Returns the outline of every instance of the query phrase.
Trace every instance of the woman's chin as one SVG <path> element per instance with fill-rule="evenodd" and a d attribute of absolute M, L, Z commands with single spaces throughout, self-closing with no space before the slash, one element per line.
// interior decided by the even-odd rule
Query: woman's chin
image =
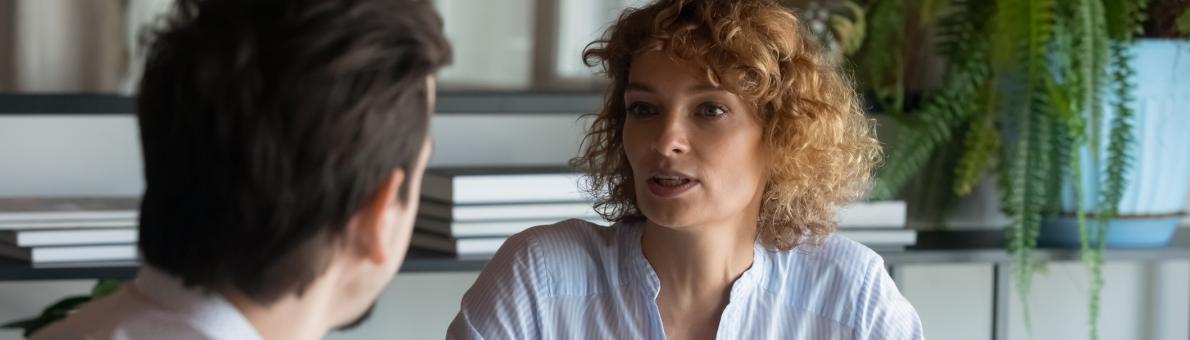
<path fill-rule="evenodd" d="M 663 227 L 673 229 L 681 229 L 685 226 L 698 224 L 698 219 L 693 213 L 692 209 L 681 209 L 672 207 L 657 209 L 645 209 L 644 215 L 652 224 Z"/>

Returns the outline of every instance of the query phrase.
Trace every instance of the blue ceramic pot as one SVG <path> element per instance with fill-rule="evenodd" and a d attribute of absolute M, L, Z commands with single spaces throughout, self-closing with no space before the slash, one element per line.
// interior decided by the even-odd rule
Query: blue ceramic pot
<path fill-rule="evenodd" d="M 1110 248 L 1145 248 L 1166 246 L 1175 232 L 1182 217 L 1181 215 L 1167 215 L 1165 216 L 1130 216 L 1109 220 L 1106 238 L 1106 246 Z M 1044 221 L 1038 243 L 1043 246 L 1054 247 L 1077 248 L 1081 246 L 1078 223 L 1074 216 L 1050 219 Z M 1098 236 L 1097 231 L 1099 224 L 1095 218 L 1088 218 L 1087 222 L 1088 232 L 1088 239 L 1094 244 Z"/>
<path fill-rule="evenodd" d="M 1134 142 L 1129 146 L 1132 164 L 1125 176 L 1127 184 L 1119 209 L 1120 216 L 1132 216 L 1109 223 L 1107 246 L 1112 247 L 1162 246 L 1167 244 L 1177 226 L 1178 218 L 1173 216 L 1180 214 L 1186 205 L 1187 193 L 1190 188 L 1190 41 L 1172 40 L 1140 40 L 1128 51 L 1133 57 L 1131 64 L 1136 69 L 1133 109 L 1135 113 L 1133 124 Z M 1105 98 L 1105 123 L 1100 126 L 1100 155 L 1092 155 L 1089 147 L 1084 147 L 1081 156 L 1083 194 L 1080 198 L 1090 213 L 1100 198 L 1100 187 L 1105 176 L 1106 152 L 1111 125 L 1116 113 L 1111 108 L 1109 98 Z M 1076 246 L 1080 244 L 1076 225 L 1073 218 L 1058 218 L 1043 221 L 1040 241 L 1044 244 Z M 1073 216 L 1076 209 L 1073 188 L 1068 182 L 1062 193 L 1062 207 L 1068 216 Z"/>

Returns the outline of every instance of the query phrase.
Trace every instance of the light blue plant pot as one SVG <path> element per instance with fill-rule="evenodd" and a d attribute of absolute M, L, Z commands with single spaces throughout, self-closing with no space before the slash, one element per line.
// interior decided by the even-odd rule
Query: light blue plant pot
<path fill-rule="evenodd" d="M 1182 216 L 1178 215 L 1166 216 L 1128 216 L 1110 220 L 1106 237 L 1106 246 L 1110 248 L 1146 248 L 1166 246 L 1176 231 Z M 1042 229 L 1038 242 L 1040 246 L 1052 247 L 1075 248 L 1081 247 L 1080 233 L 1078 223 L 1074 216 L 1049 219 L 1043 222 Z M 1097 241 L 1099 224 L 1095 218 L 1087 218 L 1088 239 L 1093 245 Z"/>
<path fill-rule="evenodd" d="M 1187 193 L 1190 189 L 1190 41 L 1172 40 L 1140 40 L 1128 51 L 1133 57 L 1131 64 L 1137 72 L 1134 79 L 1133 126 L 1134 142 L 1130 145 L 1131 165 L 1125 175 L 1127 185 L 1118 210 L 1120 216 L 1177 216 L 1186 206 Z M 1107 242 L 1109 247 L 1163 246 L 1167 244 L 1177 226 L 1177 218 L 1123 219 L 1110 223 Z M 1110 104 L 1111 98 L 1105 98 L 1104 124 L 1100 126 L 1100 155 L 1093 156 L 1089 147 L 1084 147 L 1081 154 L 1083 205 L 1092 213 L 1100 197 L 1101 186 L 1106 173 L 1106 151 L 1109 141 L 1111 122 L 1117 114 Z M 1074 220 L 1052 219 L 1043 222 L 1041 239 L 1052 245 L 1080 245 L 1076 225 L 1072 234 L 1069 226 Z M 1062 208 L 1066 215 L 1075 216 L 1076 207 L 1073 186 L 1066 182 L 1062 194 Z"/>

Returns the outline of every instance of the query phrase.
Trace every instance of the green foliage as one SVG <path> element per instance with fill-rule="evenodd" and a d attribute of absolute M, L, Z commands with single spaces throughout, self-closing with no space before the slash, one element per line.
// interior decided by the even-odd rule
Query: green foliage
<path fill-rule="evenodd" d="M 995 102 L 996 98 L 992 86 L 986 86 L 987 93 L 983 96 L 985 103 L 981 105 L 984 109 L 977 118 L 972 121 L 964 141 L 965 150 L 962 154 L 956 167 L 953 187 L 954 193 L 961 196 L 970 193 L 974 185 L 979 181 L 988 165 L 992 162 L 1000 146 L 1000 136 L 995 124 L 995 106 L 987 101 Z"/>
<path fill-rule="evenodd" d="M 1103 0 L 1107 28 L 1109 36 L 1114 40 L 1121 41 L 1130 41 L 1133 37 L 1143 33 L 1143 28 L 1140 24 L 1145 20 L 1146 14 L 1144 10 L 1147 6 L 1148 0 Z"/>
<path fill-rule="evenodd" d="M 23 336 L 28 337 L 38 330 L 52 323 L 64 318 L 72 311 L 92 299 L 88 296 L 76 296 L 65 298 L 53 304 L 45 309 L 38 317 L 30 319 L 11 322 L 0 326 L 3 328 L 18 328 L 23 329 Z"/>
<path fill-rule="evenodd" d="M 919 25 L 924 27 L 935 23 L 938 16 L 946 9 L 949 4 L 950 0 L 922 0 L 922 2 L 919 19 Z"/>
<path fill-rule="evenodd" d="M 945 81 L 948 85 L 928 97 L 922 107 L 905 123 L 897 126 L 897 135 L 900 142 L 892 148 L 885 164 L 878 170 L 877 179 L 870 196 L 877 199 L 891 197 L 928 162 L 938 146 L 950 142 L 954 131 L 968 122 L 982 89 L 989 84 L 989 70 L 987 60 L 987 36 L 979 30 L 990 15 L 991 9 L 985 2 L 956 1 L 953 5 L 956 13 L 942 20 L 939 28 L 940 52 L 950 62 Z"/>
<path fill-rule="evenodd" d="M 840 14 L 833 14 L 829 19 L 831 30 L 839 43 L 842 55 L 849 56 L 859 51 L 863 43 L 866 31 L 866 19 L 865 10 L 856 3 L 848 1 L 843 3 L 843 6 L 847 11 L 846 15 Z"/>
<path fill-rule="evenodd" d="M 1182 37 L 1190 37 L 1190 10 L 1187 10 L 1180 15 L 1177 19 L 1175 24 L 1178 32 Z"/>
<path fill-rule="evenodd" d="M 94 300 L 100 299 L 113 293 L 120 287 L 123 281 L 112 279 L 101 279 L 96 284 L 89 295 L 83 295 L 67 297 L 47 307 L 36 317 L 28 319 L 9 322 L 0 326 L 0 328 L 12 328 L 23 329 L 23 337 L 29 337 L 37 331 L 68 316 L 71 312 L 79 308 L 84 304 Z"/>
<path fill-rule="evenodd" d="M 1062 213 L 1059 198 L 1065 182 L 1072 185 L 1076 197 L 1083 197 L 1083 177 L 1089 176 L 1099 183 L 1095 207 L 1086 207 L 1080 199 L 1075 208 L 1083 241 L 1083 259 L 1091 275 L 1090 314 L 1092 339 L 1098 339 L 1099 302 L 1102 285 L 1102 258 L 1108 219 L 1113 217 L 1127 183 L 1124 174 L 1129 165 L 1128 145 L 1132 142 L 1130 100 L 1132 70 L 1126 52 L 1132 37 L 1139 33 L 1146 3 L 1126 0 L 1023 0 L 967 1 L 953 0 L 945 14 L 939 14 L 939 1 L 924 1 L 918 9 L 920 18 L 940 17 L 936 28 L 939 53 L 947 60 L 947 74 L 940 87 L 925 94 L 923 105 L 898 117 L 897 140 L 885 164 L 878 172 L 871 198 L 890 198 L 929 164 L 938 164 L 937 159 L 955 159 L 950 190 L 957 195 L 967 194 L 985 173 L 997 172 L 1003 208 L 1012 219 L 1005 231 L 1013 261 L 1017 288 L 1028 320 L 1028 298 L 1032 275 L 1038 266 L 1033 257 L 1042 219 Z M 1083 173 L 1083 149 L 1089 148 L 1093 173 Z M 1098 217 L 1099 228 L 1087 227 L 1088 210 Z M 959 153 L 952 158 L 954 139 L 963 141 Z M 1107 103 L 1116 116 L 1106 120 Z M 896 93 L 897 89 L 877 89 L 877 93 Z M 878 64 L 882 61 L 860 61 L 861 65 Z M 927 178 L 942 178 L 936 173 L 930 173 Z M 878 13 L 883 0 L 871 12 Z"/>
<path fill-rule="evenodd" d="M 100 279 L 93 288 L 90 295 L 91 299 L 99 299 L 115 293 L 124 282 L 120 280 L 110 279 Z"/>
<path fill-rule="evenodd" d="M 1099 303 L 1104 281 L 1102 273 L 1103 256 L 1110 219 L 1117 217 L 1117 210 L 1126 185 L 1125 172 L 1131 161 L 1128 149 L 1133 140 L 1131 121 L 1134 114 L 1129 106 L 1132 101 L 1130 90 L 1133 86 L 1130 82 L 1134 74 L 1129 64 L 1130 58 L 1126 51 L 1127 45 L 1121 42 L 1113 45 L 1111 51 L 1113 71 L 1115 119 L 1113 120 L 1107 152 L 1107 161 L 1104 181 L 1105 185 L 1097 210 L 1098 216 L 1098 226 L 1094 246 L 1084 257 L 1091 257 L 1086 262 L 1092 275 L 1090 288 L 1091 296 L 1090 304 L 1092 328 L 1092 340 L 1098 339 L 1097 328 L 1100 307 Z"/>
<path fill-rule="evenodd" d="M 1047 84 L 1051 83 L 1048 79 L 1051 75 L 1048 51 L 1057 19 L 1054 12 L 1053 0 L 1016 0 L 1001 2 L 1009 10 L 998 13 L 1004 32 L 1002 36 L 1018 36 L 1010 40 L 1023 42 L 1024 48 L 1017 50 L 1023 74 L 1016 75 L 1023 83 L 1013 102 L 1018 104 L 1012 109 L 1018 132 L 1017 145 L 1009 149 L 1013 156 L 1009 169 L 1012 179 L 1008 181 L 1002 181 L 1001 189 L 1007 197 L 1005 207 L 1013 218 L 1008 230 L 1010 245 L 1009 249 L 1014 256 L 1018 293 L 1024 307 L 1027 327 L 1029 323 L 1028 295 L 1033 271 L 1033 251 L 1036 247 L 1042 216 L 1042 207 L 1046 206 L 1048 183 L 1053 180 L 1050 160 L 1052 148 L 1051 129 L 1053 112 L 1049 111 Z"/>
<path fill-rule="evenodd" d="M 881 107 L 885 111 L 897 115 L 904 105 L 904 23 L 905 11 L 904 2 L 900 0 L 877 0 L 868 5 L 866 22 L 869 31 L 864 34 L 865 39 L 859 52 L 857 62 L 864 79 L 866 87 L 874 91 Z"/>

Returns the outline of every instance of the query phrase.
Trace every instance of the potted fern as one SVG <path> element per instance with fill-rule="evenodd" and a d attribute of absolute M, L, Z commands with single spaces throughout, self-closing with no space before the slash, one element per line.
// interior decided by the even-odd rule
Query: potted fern
<path fill-rule="evenodd" d="M 1043 221 L 1040 237 L 1040 243 L 1058 246 L 1082 246 L 1081 236 L 1090 237 L 1090 242 L 1116 248 L 1154 247 L 1167 245 L 1185 211 L 1186 191 L 1176 189 L 1190 187 L 1190 136 L 1185 133 L 1190 127 L 1190 67 L 1190 41 L 1179 39 L 1190 34 L 1190 0 L 1166 0 L 1153 2 L 1148 9 L 1148 16 L 1142 36 L 1124 52 L 1130 59 L 1132 87 L 1130 92 L 1112 95 L 1133 95 L 1132 105 L 1125 108 L 1106 107 L 1103 113 L 1090 116 L 1103 121 L 1087 127 L 1086 133 L 1092 136 L 1079 154 L 1078 170 L 1083 174 L 1081 183 L 1065 182 L 1061 199 L 1062 216 L 1049 218 Z M 1089 234 L 1081 231 L 1077 216 L 1078 206 L 1093 207 L 1103 190 L 1097 184 L 1113 170 L 1106 167 L 1107 149 L 1117 144 L 1123 145 L 1134 166 L 1123 174 L 1127 182 L 1116 210 L 1119 216 L 1107 222 L 1107 226 L 1093 224 Z M 1134 140 L 1121 144 L 1098 136 L 1115 136 L 1103 122 L 1122 120 L 1127 124 L 1119 128 L 1130 129 Z M 1121 112 L 1131 118 L 1121 118 Z"/>
<path fill-rule="evenodd" d="M 1182 59 L 1190 59 L 1186 40 L 1136 41 L 1137 35 L 1158 26 L 1170 35 L 1190 33 L 1185 0 L 1063 0 L 928 1 L 874 0 L 866 6 L 868 33 L 861 53 L 855 60 L 860 81 L 877 95 L 877 103 L 895 119 L 898 139 L 878 173 L 872 196 L 883 199 L 895 195 L 909 181 L 927 169 L 926 177 L 948 179 L 950 184 L 940 188 L 955 196 L 965 195 L 988 174 L 996 175 L 1002 209 L 1011 220 L 1005 229 L 1018 290 L 1028 320 L 1028 295 L 1035 263 L 1033 255 L 1046 224 L 1047 240 L 1081 247 L 1092 281 L 1090 297 L 1091 338 L 1096 340 L 1102 255 L 1120 215 L 1161 214 L 1169 221 L 1184 207 L 1190 161 L 1186 130 L 1190 129 L 1188 60 L 1171 59 L 1162 64 L 1151 59 L 1166 54 L 1152 50 L 1184 51 Z M 933 26 L 938 51 L 947 68 L 940 87 L 922 93 L 921 99 L 907 98 L 905 45 L 908 27 L 906 18 Z M 1152 191 L 1173 194 L 1154 201 Z M 1179 104 L 1160 104 L 1159 100 L 1183 101 Z M 1161 244 L 1161 237 L 1153 237 L 1149 244 Z M 1145 206 L 1149 201 L 1167 204 Z M 1160 178 L 1148 171 L 1164 173 Z"/>

